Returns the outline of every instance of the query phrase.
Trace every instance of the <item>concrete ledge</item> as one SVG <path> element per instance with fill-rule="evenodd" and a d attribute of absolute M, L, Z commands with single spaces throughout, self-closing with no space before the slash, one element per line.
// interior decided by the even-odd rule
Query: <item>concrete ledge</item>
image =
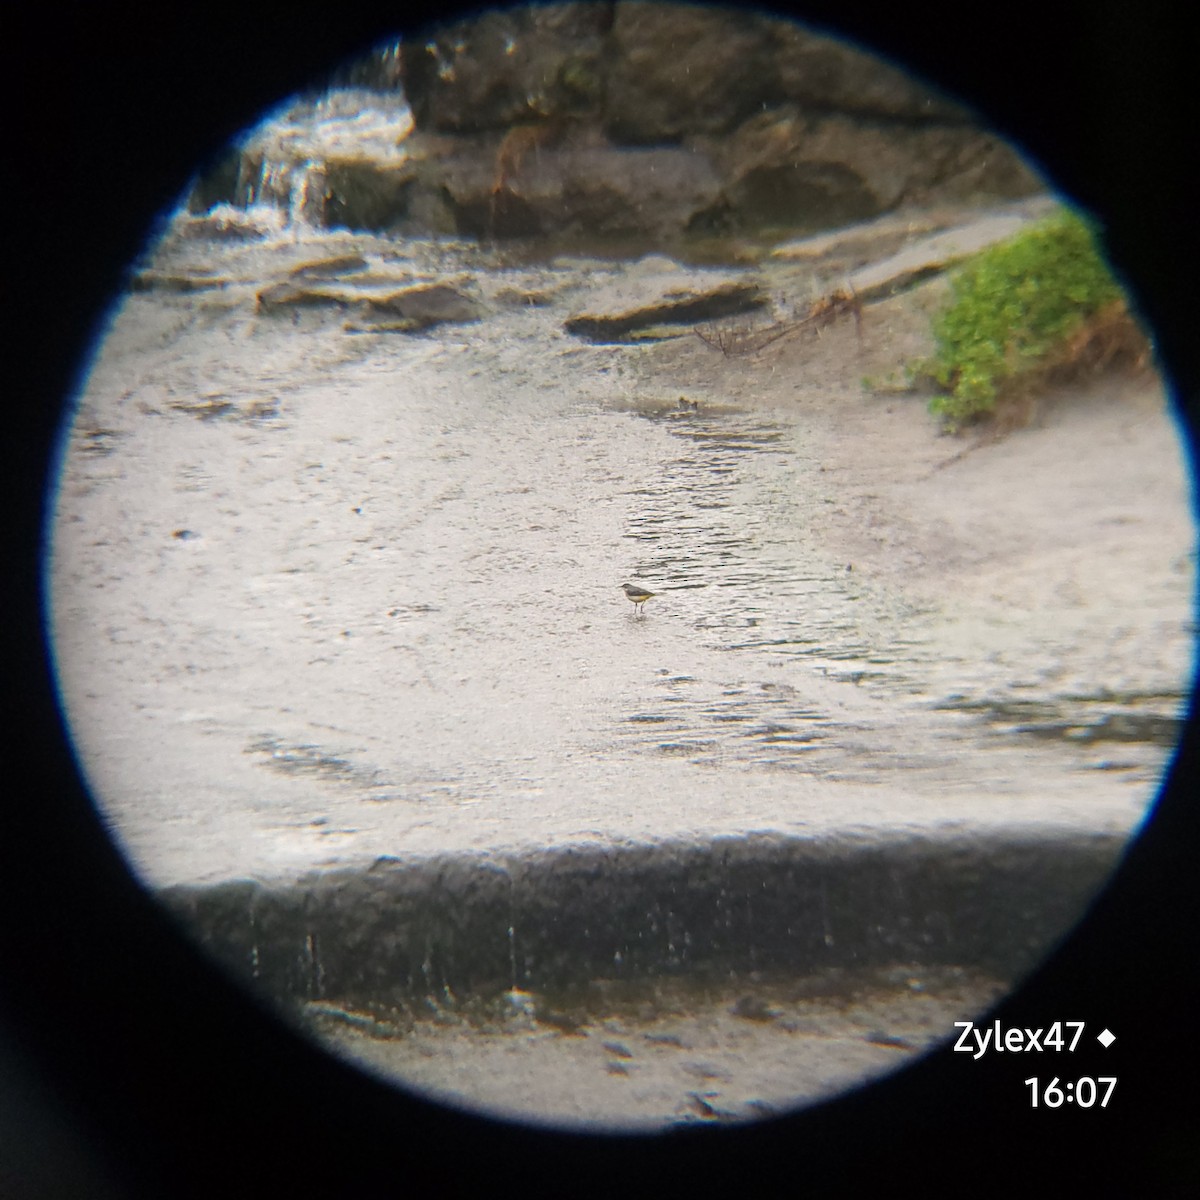
<path fill-rule="evenodd" d="M 713 977 L 757 971 L 798 972 L 904 963 L 973 965 L 1009 981 L 1029 970 L 1076 923 L 1115 866 L 1127 841 L 1119 835 L 1019 830 L 1000 834 L 809 840 L 772 835 L 720 839 L 704 845 L 665 844 L 551 849 L 519 856 L 444 857 L 410 862 L 384 858 L 362 868 L 315 873 L 283 884 L 245 881 L 166 888 L 160 898 L 219 961 L 280 1003 L 335 997 L 354 1004 L 402 1003 L 449 988 L 458 996 L 489 996 L 513 987 L 541 991 L 570 988 L 598 979 L 632 980 L 655 975 Z"/>

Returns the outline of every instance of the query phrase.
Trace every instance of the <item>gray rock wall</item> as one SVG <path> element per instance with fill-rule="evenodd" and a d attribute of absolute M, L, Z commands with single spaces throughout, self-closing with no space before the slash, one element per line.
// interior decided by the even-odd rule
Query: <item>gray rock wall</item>
<path fill-rule="evenodd" d="M 422 236 L 553 239 L 562 249 L 667 250 L 694 239 L 784 238 L 853 224 L 902 207 L 1015 199 L 1037 191 L 1044 185 L 1011 148 L 973 122 L 968 111 L 885 61 L 786 21 L 743 10 L 624 0 L 618 3 L 567 3 L 494 11 L 418 34 L 385 55 L 383 81 L 399 76 L 416 123 L 400 154 L 341 147 L 320 162 L 267 163 L 262 144 L 217 163 L 194 187 L 188 207 L 199 213 L 222 201 L 243 205 L 262 200 L 296 211 L 314 225 Z M 306 178 L 302 206 L 289 198 Z"/>
<path fill-rule="evenodd" d="M 854 47 L 809 32 L 791 23 L 745 11 L 636 1 L 607 4 L 561 4 L 491 13 L 430 32 L 404 45 L 401 70 L 416 124 L 406 178 L 415 183 L 395 222 L 409 228 L 491 237 L 554 235 L 642 237 L 661 243 L 688 236 L 810 232 L 872 217 L 907 203 L 1015 198 L 1039 190 L 1040 182 L 1011 149 L 975 125 L 964 109 L 900 70 Z M 345 220 L 380 228 L 342 194 L 336 202 Z"/>
<path fill-rule="evenodd" d="M 842 112 L 902 121 L 969 122 L 968 113 L 900 69 L 847 44 L 816 35 L 792 23 L 740 9 L 624 0 L 618 3 L 555 4 L 497 12 L 443 27 L 402 47 L 402 74 L 418 129 L 455 134 L 502 131 L 519 121 L 585 115 L 596 120 L 615 144 L 673 144 L 695 134 L 729 134 L 751 115 L 791 103 L 822 112 Z"/>

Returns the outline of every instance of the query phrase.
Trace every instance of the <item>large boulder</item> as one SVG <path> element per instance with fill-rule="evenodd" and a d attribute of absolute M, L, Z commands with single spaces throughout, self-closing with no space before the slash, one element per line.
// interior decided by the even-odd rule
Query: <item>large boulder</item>
<path fill-rule="evenodd" d="M 566 144 L 534 148 L 504 176 L 495 164 L 503 155 L 502 147 L 493 158 L 451 158 L 440 163 L 429 173 L 448 208 L 457 233 L 490 238 L 569 235 L 580 238 L 669 240 L 719 200 L 721 184 L 708 157 L 677 147 L 623 149 L 604 144 Z"/>
<path fill-rule="evenodd" d="M 721 179 L 724 223 L 737 230 L 820 229 L 853 224 L 907 204 L 952 200 L 1007 199 L 1028 194 L 1038 183 L 1012 150 L 997 139 L 971 125 L 891 122 L 858 118 L 845 114 L 817 115 L 790 104 L 749 118 L 728 137 L 699 139 Z"/>

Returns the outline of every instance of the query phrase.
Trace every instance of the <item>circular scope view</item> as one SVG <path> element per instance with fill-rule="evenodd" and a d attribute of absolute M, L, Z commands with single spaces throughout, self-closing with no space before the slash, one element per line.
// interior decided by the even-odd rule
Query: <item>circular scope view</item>
<path fill-rule="evenodd" d="M 49 619 L 63 709 L 95 801 L 135 873 L 217 961 L 334 1053 L 436 1101 L 514 1120 L 602 1132 L 752 1120 L 816 1102 L 905 1066 L 1011 990 L 1075 925 L 1150 811 L 1182 724 L 1191 675 L 1195 565 L 1188 465 L 1148 335 L 1104 259 L 1102 230 L 957 102 L 857 48 L 745 10 L 618 2 L 496 10 L 392 43 L 275 110 L 200 173 L 131 272 L 64 429 L 47 560 Z"/>

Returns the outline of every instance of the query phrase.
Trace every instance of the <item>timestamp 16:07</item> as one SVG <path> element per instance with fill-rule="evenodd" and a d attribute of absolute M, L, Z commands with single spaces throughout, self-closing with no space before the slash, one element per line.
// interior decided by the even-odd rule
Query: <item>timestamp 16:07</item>
<path fill-rule="evenodd" d="M 1056 1077 L 1043 1087 L 1036 1076 L 1023 1081 L 1031 1090 L 1031 1106 L 1035 1108 L 1042 1106 L 1055 1109 L 1068 1103 L 1083 1108 L 1090 1108 L 1097 1105 L 1101 1108 L 1106 1107 L 1117 1083 L 1117 1077 L 1082 1077 L 1077 1080 L 1063 1083 Z"/>

